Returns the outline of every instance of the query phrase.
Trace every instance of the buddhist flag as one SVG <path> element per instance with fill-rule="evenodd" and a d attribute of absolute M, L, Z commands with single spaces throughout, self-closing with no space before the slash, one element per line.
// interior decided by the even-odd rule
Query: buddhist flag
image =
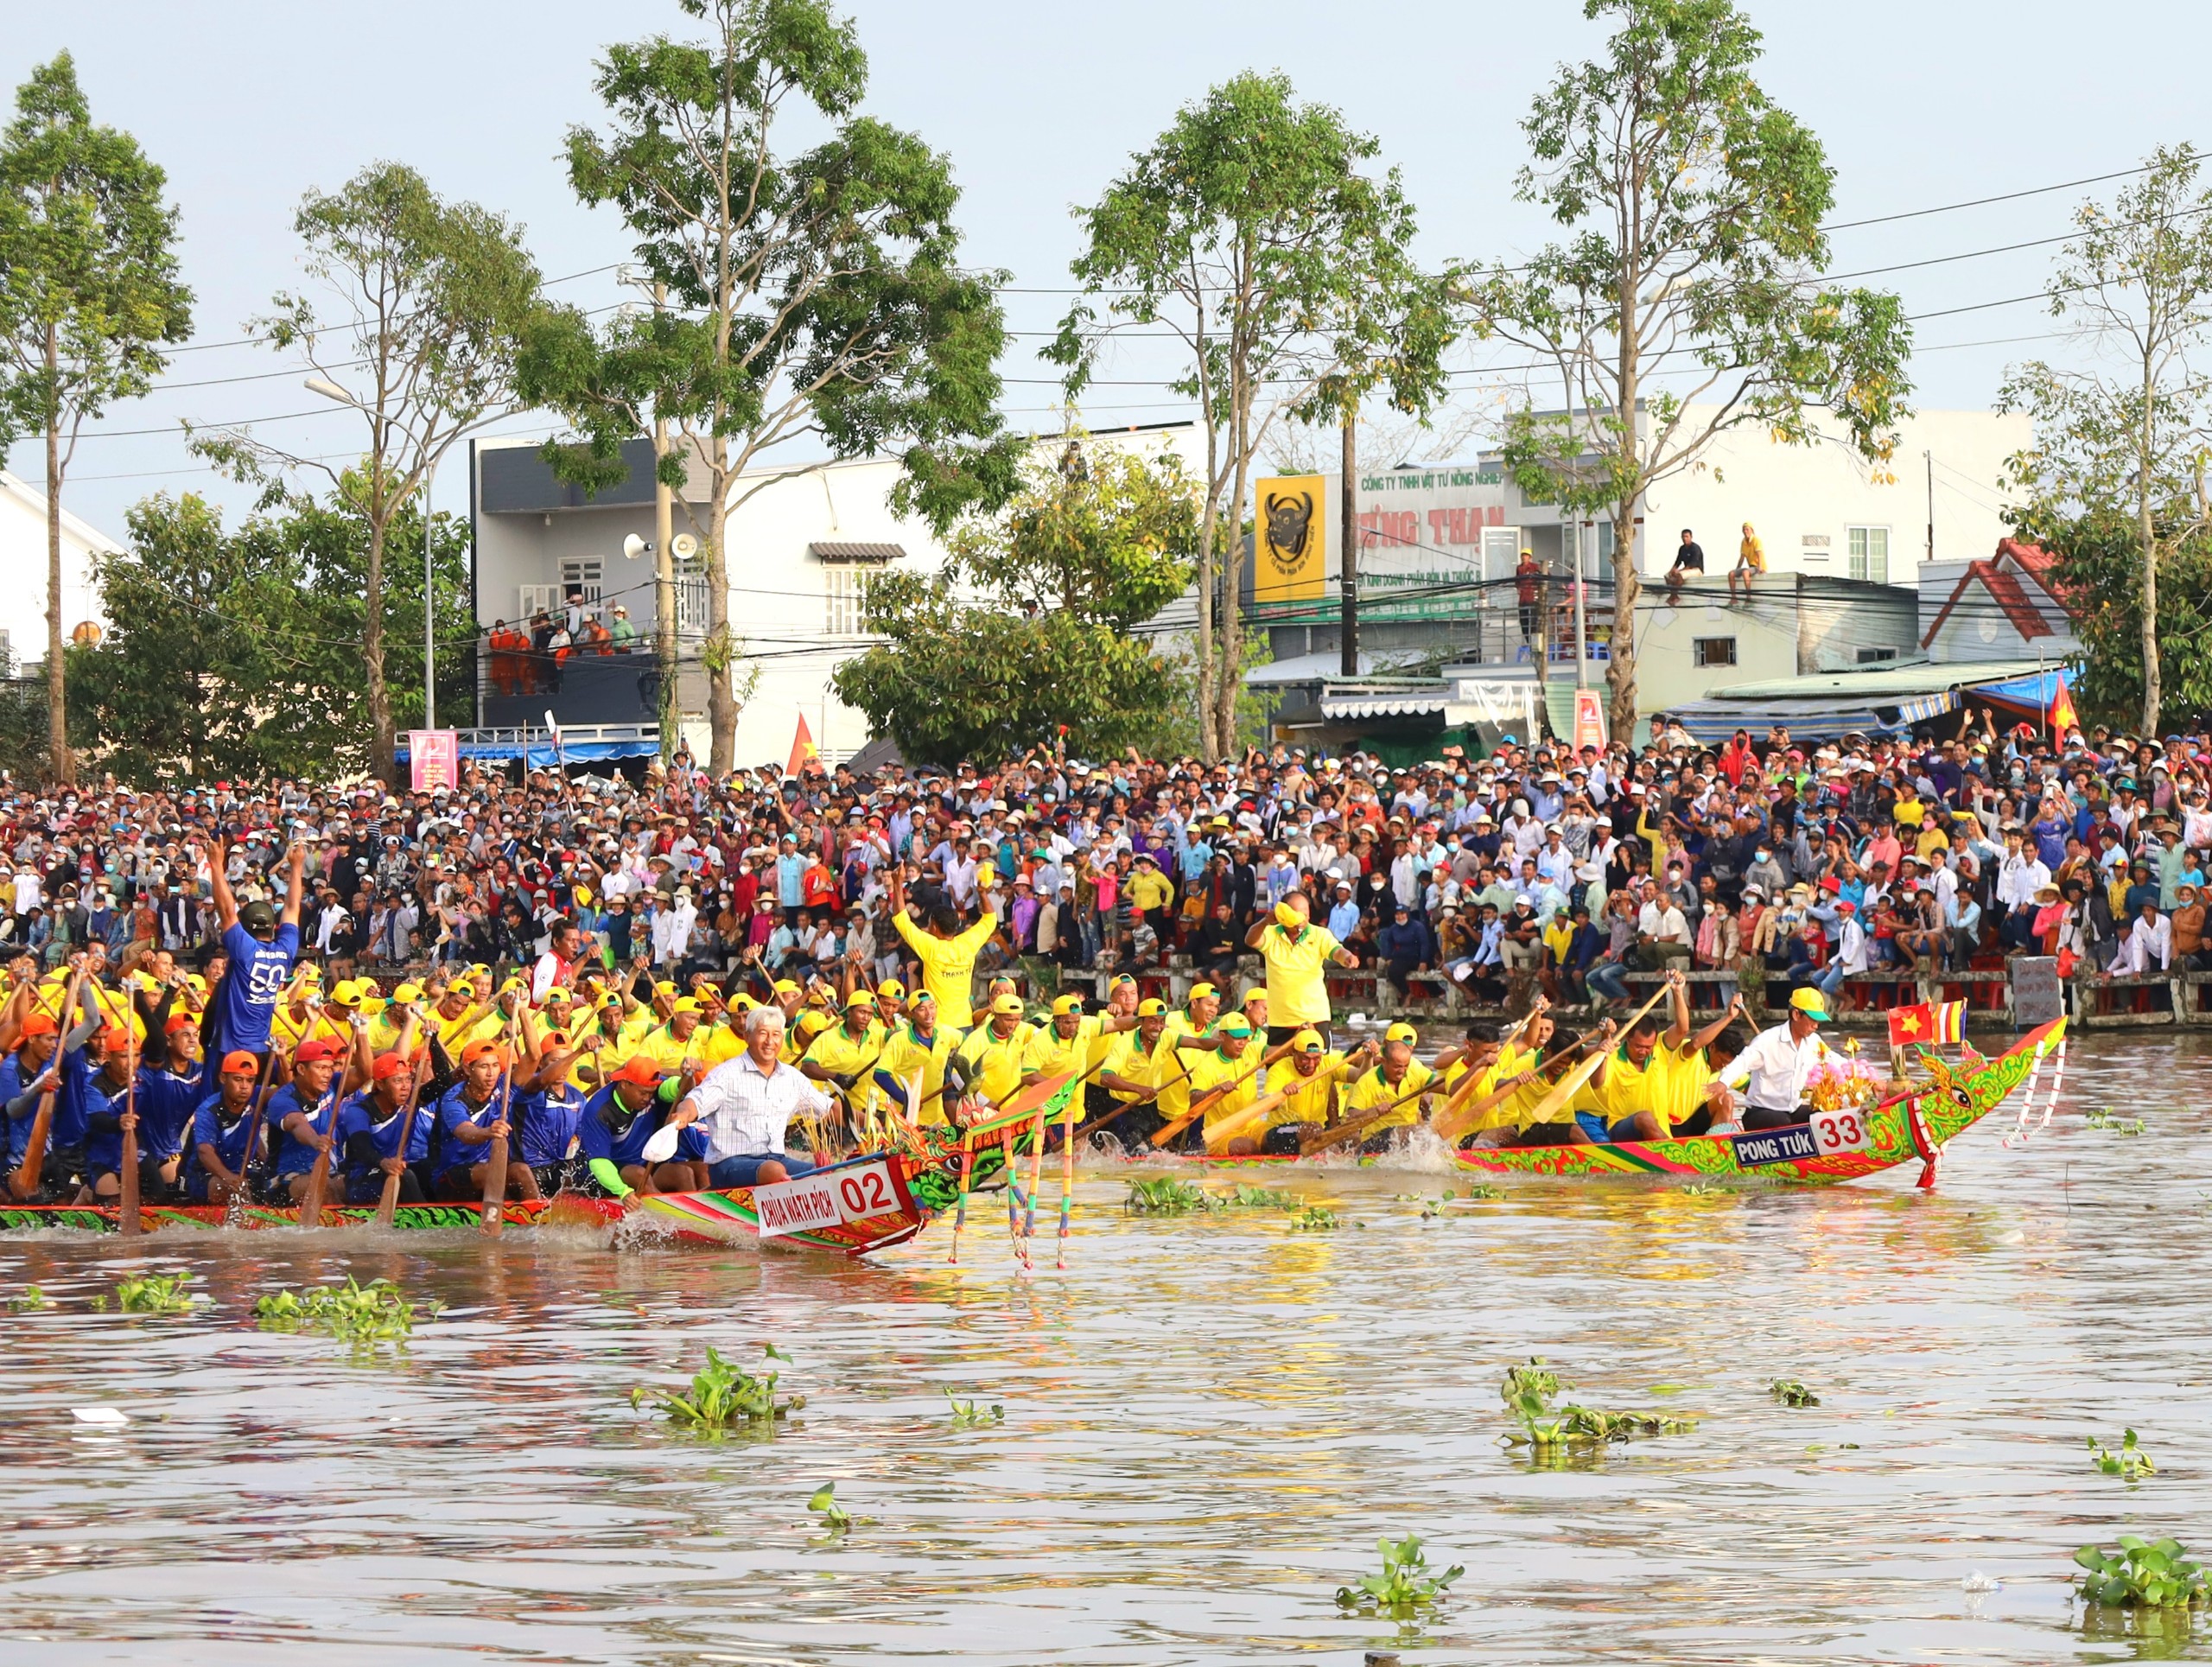
<path fill-rule="evenodd" d="M 1894 1048 L 1913 1043 L 1931 1044 L 1957 1043 L 1962 1040 L 1965 1000 L 1953 1002 L 1898 1007 L 1891 1009 L 1888 1016 L 1890 1042 Z"/>
<path fill-rule="evenodd" d="M 2078 726 L 2079 719 L 2063 675 L 2055 679 L 2056 688 L 2049 712 L 2049 722 L 2053 731 L 2061 736 L 2069 729 Z"/>
<path fill-rule="evenodd" d="M 818 768 L 819 754 L 804 716 L 802 713 L 798 718 L 793 743 L 786 769 L 787 776 L 798 777 L 810 766 Z"/>

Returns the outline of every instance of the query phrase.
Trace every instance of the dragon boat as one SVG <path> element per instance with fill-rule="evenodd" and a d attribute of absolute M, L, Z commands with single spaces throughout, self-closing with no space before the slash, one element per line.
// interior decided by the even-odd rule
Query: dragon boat
<path fill-rule="evenodd" d="M 2047 1061 L 2053 1073 L 2039 1116 L 2047 1122 L 2063 1080 L 2066 1021 L 2061 1017 L 2025 1034 L 1999 1056 L 1969 1058 L 1955 1066 L 1924 1050 L 1916 1063 L 1926 1077 L 1903 1091 L 1814 1110 L 1807 1123 L 1758 1131 L 1551 1147 L 1474 1148 L 1452 1153 L 1456 1167 L 1482 1174 L 1585 1178 L 1642 1176 L 1688 1182 L 1739 1179 L 1784 1184 L 1825 1185 L 1859 1180 L 1915 1159 L 1923 1164 L 1917 1185 L 1931 1187 L 1945 1146 L 2021 1090 L 2024 1096 L 2019 1126 L 2005 1144 L 2028 1131 L 2037 1111 L 2037 1088 Z M 1313 1156 L 1157 1152 L 1145 1150 L 1136 1160 L 1226 1168 L 1243 1165 L 1311 1166 L 1346 1161 L 1346 1153 Z"/>
<path fill-rule="evenodd" d="M 506 1201 L 502 1207 L 502 1228 L 561 1227 L 610 1230 L 624 1225 L 692 1244 L 752 1243 L 859 1257 L 912 1240 L 954 1205 L 962 1193 L 1004 1184 L 1003 1155 L 996 1146 L 966 1152 L 955 1131 L 925 1129 L 912 1148 L 874 1151 L 830 1163 L 802 1178 L 753 1188 L 639 1195 L 634 1212 L 615 1199 L 563 1193 L 542 1199 Z M 295 1206 L 251 1206 L 235 1208 L 147 1203 L 140 1210 L 141 1230 L 168 1244 L 190 1232 L 298 1228 L 300 1211 Z M 114 1234 L 122 1228 L 118 1206 L 0 1204 L 0 1231 L 56 1228 Z M 397 1206 L 392 1225 L 402 1231 L 478 1230 L 483 1224 L 480 1206 L 473 1201 Z M 324 1227 L 360 1227 L 376 1222 L 374 1206 L 326 1206 Z"/>

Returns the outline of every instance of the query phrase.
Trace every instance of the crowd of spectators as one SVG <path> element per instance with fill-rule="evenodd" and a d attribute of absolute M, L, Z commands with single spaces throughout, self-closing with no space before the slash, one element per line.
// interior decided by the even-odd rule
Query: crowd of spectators
<path fill-rule="evenodd" d="M 230 882 L 241 898 L 270 894 L 264 874 L 296 841 L 309 853 L 302 951 L 338 976 L 536 961 L 559 920 L 573 919 L 609 962 L 767 983 L 851 962 L 878 978 L 913 973 L 887 913 L 894 866 L 912 904 L 1002 922 L 978 973 L 1022 959 L 1039 982 L 1063 968 L 1146 973 L 1174 958 L 1217 980 L 1233 975 L 1251 928 L 1293 891 L 1308 895 L 1315 920 L 1402 991 L 1507 1001 L 1541 988 L 1556 1005 L 1620 1003 L 1634 970 L 1704 970 L 1756 1008 L 1777 986 L 1815 985 L 1848 1008 L 1851 974 L 1884 968 L 1955 972 L 2020 951 L 2056 956 L 2065 973 L 2133 974 L 2203 964 L 2212 744 L 2202 735 L 2163 739 L 1999 728 L 1987 720 L 1938 739 L 1851 736 L 1810 745 L 1778 730 L 1706 748 L 1669 723 L 1641 750 L 1503 740 L 1491 755 L 1388 767 L 1366 753 L 1324 757 L 1281 744 L 1233 761 L 1070 760 L 1049 753 L 944 771 L 743 771 L 715 782 L 684 756 L 638 780 L 469 773 L 457 788 L 410 793 L 284 784 L 138 793 L 110 783 L 66 792 L 0 794 L 0 837 L 13 862 L 0 947 L 57 965 L 76 947 L 203 962 L 219 935 L 192 830 L 226 835 Z"/>

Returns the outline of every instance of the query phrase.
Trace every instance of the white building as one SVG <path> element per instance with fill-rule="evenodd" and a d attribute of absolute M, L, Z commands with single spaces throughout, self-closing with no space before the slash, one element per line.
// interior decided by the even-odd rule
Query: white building
<path fill-rule="evenodd" d="M 758 680 L 740 716 L 734 755 L 741 766 L 787 759 L 802 716 L 822 754 L 833 760 L 854 754 L 871 738 L 867 717 L 838 702 L 830 679 L 838 664 L 869 646 L 860 608 L 870 575 L 893 565 L 938 568 L 946 551 L 925 521 L 893 513 L 888 498 L 902 471 L 896 458 L 873 458 L 749 473 L 734 483 L 728 534 L 730 621 Z M 572 590 L 584 612 L 607 618 L 620 602 L 646 646 L 654 634 L 654 558 L 625 559 L 626 538 L 654 538 L 651 443 L 636 440 L 625 448 L 631 479 L 590 501 L 554 479 L 532 440 L 481 441 L 474 450 L 474 609 L 481 629 L 564 605 Z M 564 727 L 652 722 L 649 655 L 575 665 L 550 706 Z M 696 557 L 677 563 L 680 658 L 694 667 L 707 613 L 703 577 Z M 541 722 L 547 699 L 500 696 L 487 660 L 480 668 L 480 722 L 487 728 Z M 706 760 L 709 741 L 703 678 L 688 669 L 677 682 L 683 732 L 697 758 Z M 705 519 L 706 472 L 695 460 L 671 544 L 680 556 L 688 549 L 683 536 Z M 1187 427 L 1101 433 L 1096 439 L 1191 451 Z"/>
<path fill-rule="evenodd" d="M 2051 577 L 2052 557 L 2037 546 L 2006 538 L 1999 539 L 1990 559 L 1924 564 L 1919 577 L 1919 620 L 1922 651 L 1938 663 L 2039 660 L 2053 665 L 2082 651 L 2070 616 L 2057 595 Z"/>
<path fill-rule="evenodd" d="M 12 474 L 0 469 L 0 660 L 19 673 L 29 665 L 44 665 L 48 641 L 48 506 L 47 496 Z M 62 573 L 62 620 L 65 635 L 85 621 L 104 626 L 93 557 L 118 550 L 121 545 L 65 509 L 61 516 Z"/>

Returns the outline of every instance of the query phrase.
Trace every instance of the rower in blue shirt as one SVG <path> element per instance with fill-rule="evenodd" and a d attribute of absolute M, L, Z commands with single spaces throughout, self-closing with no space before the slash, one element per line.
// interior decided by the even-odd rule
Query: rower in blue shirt
<path fill-rule="evenodd" d="M 583 1103 L 577 1153 L 588 1169 L 587 1191 L 628 1201 L 632 1194 L 694 1190 L 691 1162 L 671 1161 L 648 1168 L 643 1156 L 645 1144 L 674 1111 L 682 1078 L 671 1076 L 664 1083 L 661 1068 L 642 1053 L 633 1056 Z"/>
<path fill-rule="evenodd" d="M 183 1172 L 186 1197 L 195 1205 L 225 1205 L 250 1200 L 249 1171 L 259 1161 L 265 1146 L 266 1124 L 252 1123 L 249 1115 L 259 1078 L 261 1060 L 245 1050 L 234 1050 L 221 1059 L 217 1073 L 218 1092 L 203 1099 L 194 1112 Z M 253 1129 L 252 1149 L 248 1148 L 249 1129 Z"/>
<path fill-rule="evenodd" d="M 531 1073 L 517 1082 L 517 1106 L 512 1115 L 519 1130 L 517 1148 L 521 1161 L 531 1168 L 542 1196 L 576 1188 L 584 1170 L 579 1154 L 585 1096 L 570 1080 L 573 1067 L 583 1051 L 573 1046 L 566 1031 L 556 1029 L 537 1039 L 525 1015 L 524 1033 L 526 1051 L 531 1050 Z"/>
<path fill-rule="evenodd" d="M 340 1076 L 342 1045 L 327 1037 L 311 1037 L 294 1053 L 290 1082 L 271 1097 L 265 1114 L 276 1149 L 273 1168 L 274 1186 L 296 1204 L 304 1199 L 318 1156 L 331 1150 L 334 1167 L 338 1146 L 337 1123 L 341 1099 L 365 1078 L 365 1072 L 350 1059 L 343 1080 Z M 353 1020 L 358 1035 L 363 1022 L 358 1016 Z"/>
<path fill-rule="evenodd" d="M 141 1066 L 137 1091 L 139 1148 L 150 1164 L 142 1188 L 147 1197 L 181 1197 L 184 1148 L 195 1108 L 207 1093 L 207 1078 L 196 1017 L 188 1014 L 174 1014 L 167 1020 L 164 1055 Z M 157 1191 L 151 1184 L 156 1176 L 161 1183 Z"/>
<path fill-rule="evenodd" d="M 397 1050 L 378 1056 L 372 1067 L 370 1087 L 346 1099 L 339 1115 L 338 1131 L 348 1203 L 372 1205 L 380 1201 L 385 1175 L 401 1175 L 400 1203 L 421 1204 L 428 1200 L 434 1117 L 430 1108 L 412 1108 L 416 1066 Z M 399 1151 L 403 1123 L 410 1125 L 405 1154 Z"/>
<path fill-rule="evenodd" d="M 434 1177 L 434 1195 L 451 1199 L 481 1199 L 493 1181 L 488 1172 L 491 1143 L 503 1135 L 510 1138 L 504 1193 L 528 1200 L 540 1197 L 535 1177 L 512 1143 L 512 1098 L 505 1088 L 507 1065 L 505 1046 L 499 1040 L 486 1038 L 469 1043 L 461 1052 L 462 1078 L 437 1102 L 436 1118 L 442 1136 L 441 1150 Z"/>
<path fill-rule="evenodd" d="M 59 1075 L 55 1059 L 60 1038 L 54 1018 L 35 1010 L 22 1020 L 17 1048 L 0 1063 L 0 1106 L 4 1111 L 6 1173 L 10 1179 L 25 1161 L 37 1104 L 48 1086 L 58 1087 Z"/>

